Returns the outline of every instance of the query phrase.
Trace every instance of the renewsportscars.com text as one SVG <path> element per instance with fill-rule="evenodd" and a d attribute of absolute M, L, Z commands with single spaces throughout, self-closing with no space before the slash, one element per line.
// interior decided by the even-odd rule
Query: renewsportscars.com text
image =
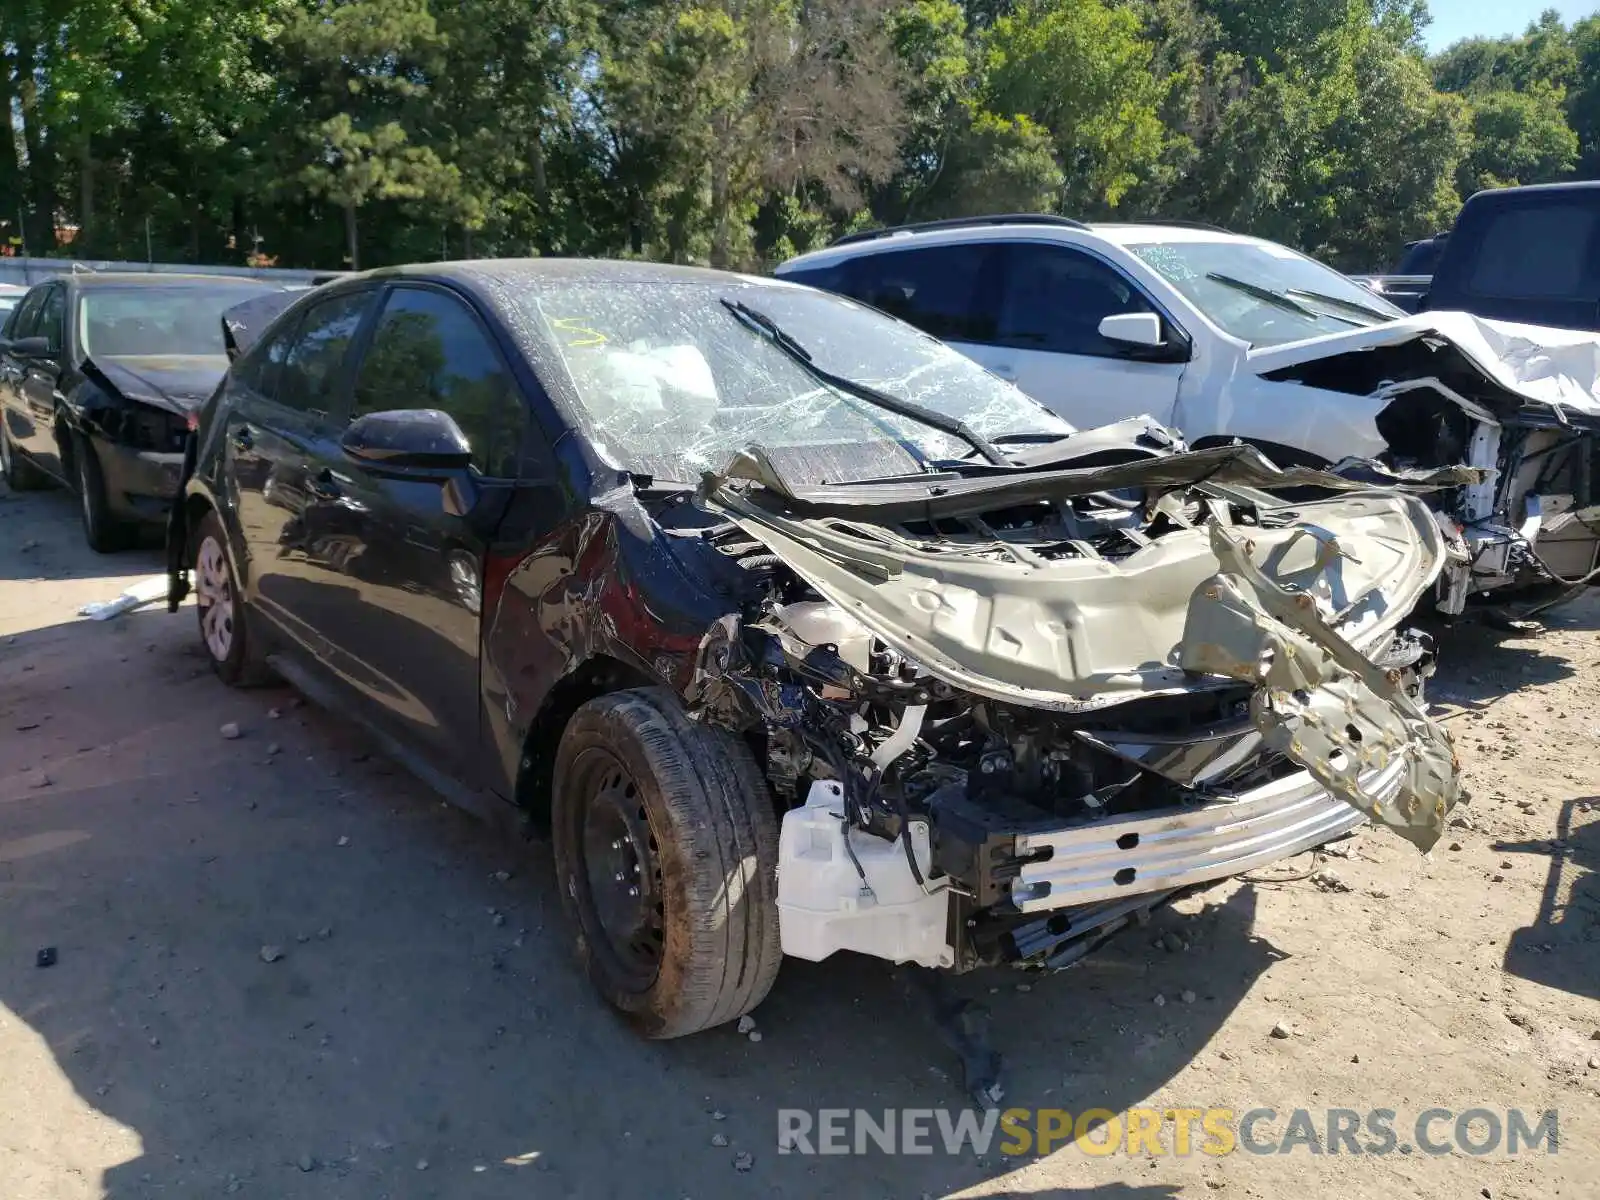
<path fill-rule="evenodd" d="M 778 1109 L 778 1149 L 780 1154 L 841 1155 L 874 1153 L 920 1155 L 969 1153 L 1015 1155 L 1048 1154 L 1071 1144 L 1090 1155 L 1194 1156 L 1309 1154 L 1313 1155 L 1468 1154 L 1557 1153 L 1559 1143 L 1558 1112 L 1525 1113 L 1519 1109 L 1425 1109 L 1405 1116 L 1389 1109 L 1246 1109 L 1197 1107 L 1131 1108 L 1120 1114 L 1100 1107 L 1083 1110 L 1013 1108 L 980 1112 L 969 1109 Z"/>

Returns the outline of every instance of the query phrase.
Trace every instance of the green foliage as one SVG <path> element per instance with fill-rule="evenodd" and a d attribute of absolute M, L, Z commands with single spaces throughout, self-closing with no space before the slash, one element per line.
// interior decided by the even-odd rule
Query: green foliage
<path fill-rule="evenodd" d="M 889 13 L 885 25 L 902 78 L 905 124 L 899 147 L 899 163 L 894 177 L 882 191 L 874 206 L 889 220 L 908 220 L 925 213 L 921 207 L 943 178 L 949 157 L 961 132 L 970 127 L 972 94 L 977 82 L 974 41 L 969 34 L 968 17 L 956 0 L 916 0 Z"/>
<path fill-rule="evenodd" d="M 1463 198 L 1479 189 L 1554 181 L 1567 177 L 1582 157 L 1592 159 L 1597 129 L 1591 115 L 1600 74 L 1600 45 L 1596 39 L 1597 21 L 1593 17 L 1567 30 L 1555 10 L 1547 10 L 1521 37 L 1477 38 L 1459 41 L 1434 58 L 1430 65 L 1436 87 L 1462 97 L 1468 123 L 1467 146 L 1457 173 L 1457 190 Z"/>
<path fill-rule="evenodd" d="M 1349 268 L 1383 265 L 1406 239 L 1447 226 L 1462 196 L 1478 188 L 1600 173 L 1600 15 L 1568 26 L 1548 12 L 1519 37 L 1465 40 L 1428 60 L 1421 51 L 1425 0 L 333 0 L 7 0 L 0 46 L 0 105 L 13 114 L 13 137 L 0 143 L 0 237 L 34 251 L 89 255 L 330 267 L 478 254 L 606 254 L 757 268 L 871 225 L 1004 210 L 1197 219 L 1282 240 Z"/>
<path fill-rule="evenodd" d="M 1563 92 L 1545 83 L 1526 92 L 1505 90 L 1490 91 L 1470 98 L 1471 149 L 1458 172 L 1458 190 L 1463 198 L 1480 189 L 1560 179 L 1576 162 L 1580 141 L 1565 117 Z"/>
<path fill-rule="evenodd" d="M 970 122 L 955 135 L 949 153 L 949 168 L 935 184 L 919 217 L 931 219 L 1001 212 L 1052 211 L 1065 184 L 1050 131 L 1023 114 L 1008 118 L 981 111 L 971 114 Z"/>
<path fill-rule="evenodd" d="M 1152 48 L 1142 37 L 1137 13 L 1131 9 L 1110 7 L 1100 0 L 1031 0 L 996 20 L 981 40 L 984 50 L 982 102 L 986 110 L 1004 118 L 1023 116 L 1049 132 L 1063 176 L 1061 203 L 1065 209 L 1089 214 L 1114 210 L 1125 194 L 1153 170 L 1162 155 L 1166 134 L 1158 113 L 1162 90 L 1152 74 Z"/>
<path fill-rule="evenodd" d="M 1579 139 L 1580 159 L 1578 170 L 1580 177 L 1593 178 L 1600 172 L 1600 14 L 1578 22 L 1572 27 L 1571 36 L 1576 64 L 1575 78 L 1568 91 L 1567 115 L 1570 124 Z"/>
<path fill-rule="evenodd" d="M 1457 103 L 1433 91 L 1424 63 L 1376 29 L 1364 27 L 1350 31 L 1342 51 L 1353 85 L 1321 93 L 1326 122 L 1319 131 L 1320 166 L 1307 183 L 1321 198 L 1292 242 L 1336 265 L 1353 270 L 1371 265 L 1372 247 L 1399 248 L 1406 240 L 1448 227 L 1460 202 L 1453 186 L 1454 169 L 1464 150 L 1462 123 Z"/>
<path fill-rule="evenodd" d="M 1258 75 L 1281 72 L 1297 59 L 1303 47 L 1311 45 L 1344 26 L 1352 10 L 1348 0 L 1280 0 L 1264 3 L 1259 0 L 1212 0 L 1206 6 L 1218 21 L 1229 45 L 1249 63 Z"/>

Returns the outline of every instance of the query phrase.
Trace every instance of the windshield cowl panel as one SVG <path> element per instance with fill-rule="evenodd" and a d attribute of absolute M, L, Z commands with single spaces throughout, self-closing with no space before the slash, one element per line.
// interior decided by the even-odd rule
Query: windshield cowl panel
<path fill-rule="evenodd" d="M 964 423 L 985 439 L 1011 435 L 1066 436 L 1074 427 L 935 338 L 846 298 L 793 285 L 768 283 L 731 275 L 723 282 L 647 283 L 624 289 L 593 282 L 560 283 L 507 296 L 522 329 L 530 334 L 540 375 L 602 460 L 621 469 L 662 479 L 697 480 L 749 445 L 758 444 L 796 485 L 850 482 L 916 473 L 973 454 L 964 439 L 825 384 L 766 336 L 725 308 L 723 299 L 744 300 L 770 318 L 810 354 L 817 369 Z"/>

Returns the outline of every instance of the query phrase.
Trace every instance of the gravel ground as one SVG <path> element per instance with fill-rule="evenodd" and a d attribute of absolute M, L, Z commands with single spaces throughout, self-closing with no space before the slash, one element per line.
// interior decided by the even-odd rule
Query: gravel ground
<path fill-rule="evenodd" d="M 1596 601 L 1570 604 L 1534 636 L 1447 630 L 1434 696 L 1457 730 L 1472 798 L 1430 858 L 1378 830 L 1189 899 L 1072 970 L 1047 979 L 985 973 L 959 982 L 993 1009 L 994 1040 L 1012 1068 L 1008 1104 L 1069 1109 L 1190 1106 L 1277 1110 L 1259 1131 L 1270 1142 L 1295 1108 L 1394 1109 L 1401 1143 L 1424 1108 L 1559 1111 L 1559 1152 L 1337 1154 L 1093 1155 L 1071 1145 L 1044 1156 L 783 1156 L 776 1151 L 778 1108 L 960 1106 L 949 1057 L 907 1007 L 890 969 L 868 959 L 789 964 L 757 1016 L 759 1043 L 728 1028 L 674 1043 L 641 1043 L 602 1010 L 573 966 L 546 868 L 547 846 L 512 844 L 454 810 L 368 748 L 357 731 L 281 690 L 230 692 L 209 675 L 189 612 L 144 611 L 101 624 L 76 619 L 76 609 L 160 569 L 154 549 L 101 558 L 85 549 L 66 494 L 8 495 L 0 487 L 0 1200 L 240 1195 L 263 1197 L 1049 1196 L 1125 1200 L 1203 1197 L 1593 1197 L 1600 1164 L 1600 861 Z"/>

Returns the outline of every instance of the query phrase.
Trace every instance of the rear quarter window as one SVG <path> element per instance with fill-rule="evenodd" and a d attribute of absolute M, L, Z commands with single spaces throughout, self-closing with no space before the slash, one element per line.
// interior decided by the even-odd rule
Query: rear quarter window
<path fill-rule="evenodd" d="M 1484 217 L 1475 253 L 1463 287 L 1466 292 L 1485 297 L 1561 300 L 1592 300 L 1600 296 L 1596 235 L 1600 230 L 1600 207 L 1566 202 L 1498 208 Z"/>
<path fill-rule="evenodd" d="M 229 372 L 230 383 L 249 390 L 259 396 L 270 400 L 275 398 L 284 362 L 298 332 L 300 320 L 297 314 L 281 322 L 278 329 L 252 347 L 233 364 Z"/>
<path fill-rule="evenodd" d="M 957 244 L 887 251 L 855 257 L 835 269 L 847 276 L 833 290 L 843 292 L 946 341 L 989 342 L 995 338 L 997 307 L 994 289 L 996 249 L 987 244 Z"/>
<path fill-rule="evenodd" d="M 846 263 L 827 266 L 792 270 L 781 273 L 778 277 L 788 282 L 797 283 L 836 293 L 846 293 Z"/>
<path fill-rule="evenodd" d="M 45 285 L 32 290 L 25 295 L 10 319 L 11 337 L 19 339 L 33 334 L 39 313 L 49 287 Z"/>

